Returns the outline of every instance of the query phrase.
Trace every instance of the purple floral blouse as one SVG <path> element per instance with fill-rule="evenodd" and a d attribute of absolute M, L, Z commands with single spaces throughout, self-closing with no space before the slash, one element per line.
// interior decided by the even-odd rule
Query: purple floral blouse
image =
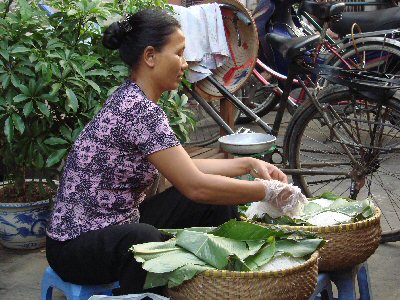
<path fill-rule="evenodd" d="M 170 127 L 166 116 L 160 107 L 148 99 L 135 83 L 127 81 L 112 94 L 98 114 L 86 126 L 76 141 L 68 156 L 55 200 L 54 208 L 47 229 L 48 236 L 56 240 L 63 241 L 75 238 L 85 232 L 103 228 L 110 225 L 130 223 L 139 221 L 139 214 L 138 207 L 145 197 L 145 189 L 151 185 L 159 173 L 147 159 L 149 154 L 178 145 L 178 140 Z"/>

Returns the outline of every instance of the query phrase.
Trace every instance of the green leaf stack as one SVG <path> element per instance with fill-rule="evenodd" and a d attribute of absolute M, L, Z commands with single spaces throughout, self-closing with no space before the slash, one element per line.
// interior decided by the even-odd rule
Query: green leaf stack
<path fill-rule="evenodd" d="M 143 263 L 142 267 L 148 272 L 144 288 L 148 288 L 166 285 L 170 288 L 179 285 L 200 273 L 211 269 L 235 271 L 256 271 L 275 257 L 282 255 L 306 259 L 324 244 L 324 240 L 317 238 L 313 235 L 272 228 L 266 228 L 259 225 L 241 221 L 231 220 L 214 229 L 208 228 L 192 228 L 177 230 L 163 230 L 167 233 L 173 234 L 173 238 L 165 242 L 140 244 L 132 246 L 131 250 L 136 260 Z"/>

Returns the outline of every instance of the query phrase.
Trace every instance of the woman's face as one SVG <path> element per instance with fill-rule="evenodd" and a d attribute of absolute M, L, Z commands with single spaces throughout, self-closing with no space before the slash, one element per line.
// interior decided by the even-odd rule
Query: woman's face
<path fill-rule="evenodd" d="M 173 33 L 171 34 L 167 42 L 164 46 L 161 51 L 156 53 L 156 61 L 155 68 L 156 83 L 160 88 L 162 92 L 169 90 L 177 89 L 181 81 L 183 75 L 188 66 L 186 61 L 183 55 L 185 47 L 185 38 L 183 33 L 179 28 Z"/>

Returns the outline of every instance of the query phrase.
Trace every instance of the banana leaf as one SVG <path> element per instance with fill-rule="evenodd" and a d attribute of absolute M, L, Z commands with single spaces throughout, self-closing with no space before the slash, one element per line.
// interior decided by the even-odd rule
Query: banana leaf
<path fill-rule="evenodd" d="M 289 231 L 278 228 L 274 228 L 270 227 L 267 228 L 260 225 L 255 224 L 243 221 L 230 220 L 209 233 L 217 236 L 224 237 L 236 240 L 244 241 L 257 240 L 265 240 L 272 236 L 277 237 L 281 237 L 291 232 Z"/>
<path fill-rule="evenodd" d="M 239 241 L 222 237 L 212 235 L 199 232 L 187 231 L 180 231 L 176 237 L 176 244 L 181 247 L 192 253 L 212 266 L 218 269 L 224 269 L 228 263 L 228 256 L 235 255 L 242 259 L 249 255 L 249 251 L 246 242 Z"/>
<path fill-rule="evenodd" d="M 280 240 L 276 242 L 276 252 L 287 253 L 294 257 L 308 257 L 324 244 L 324 239 L 315 239 L 295 240 L 291 240 L 287 239 L 285 240 Z"/>
<path fill-rule="evenodd" d="M 272 242 L 266 245 L 261 249 L 256 254 L 252 255 L 245 259 L 245 262 L 249 269 L 253 271 L 257 269 L 261 266 L 269 262 L 274 256 L 276 252 L 275 240 L 272 241 Z"/>
<path fill-rule="evenodd" d="M 210 269 L 215 269 L 210 266 L 187 265 L 181 267 L 177 269 L 172 272 L 166 273 L 153 273 L 149 272 L 146 277 L 144 285 L 144 289 L 152 288 L 160 286 L 168 286 L 168 288 L 172 288 L 178 286 L 187 280 L 191 279 L 200 273 Z"/>

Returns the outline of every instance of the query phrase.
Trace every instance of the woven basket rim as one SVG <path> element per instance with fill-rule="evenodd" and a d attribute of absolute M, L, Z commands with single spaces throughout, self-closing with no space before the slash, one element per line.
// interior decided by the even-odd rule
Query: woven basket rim
<path fill-rule="evenodd" d="M 199 274 L 198 276 L 202 275 L 207 277 L 226 278 L 248 278 L 246 279 L 258 278 L 281 277 L 298 272 L 308 267 L 313 264 L 318 260 L 319 256 L 319 251 L 315 251 L 308 260 L 301 264 L 287 269 L 283 269 L 272 271 L 239 271 L 217 270 L 207 270 Z"/>
<path fill-rule="evenodd" d="M 303 226 L 279 225 L 273 224 L 274 226 L 278 226 L 290 230 L 299 230 L 313 232 L 323 233 L 327 233 L 341 231 L 354 231 L 362 229 L 370 226 L 380 222 L 381 214 L 381 210 L 377 207 L 375 207 L 375 214 L 371 217 L 367 219 L 351 223 L 339 224 L 335 225 L 323 226 Z M 267 225 L 269 224 L 264 224 Z"/>

